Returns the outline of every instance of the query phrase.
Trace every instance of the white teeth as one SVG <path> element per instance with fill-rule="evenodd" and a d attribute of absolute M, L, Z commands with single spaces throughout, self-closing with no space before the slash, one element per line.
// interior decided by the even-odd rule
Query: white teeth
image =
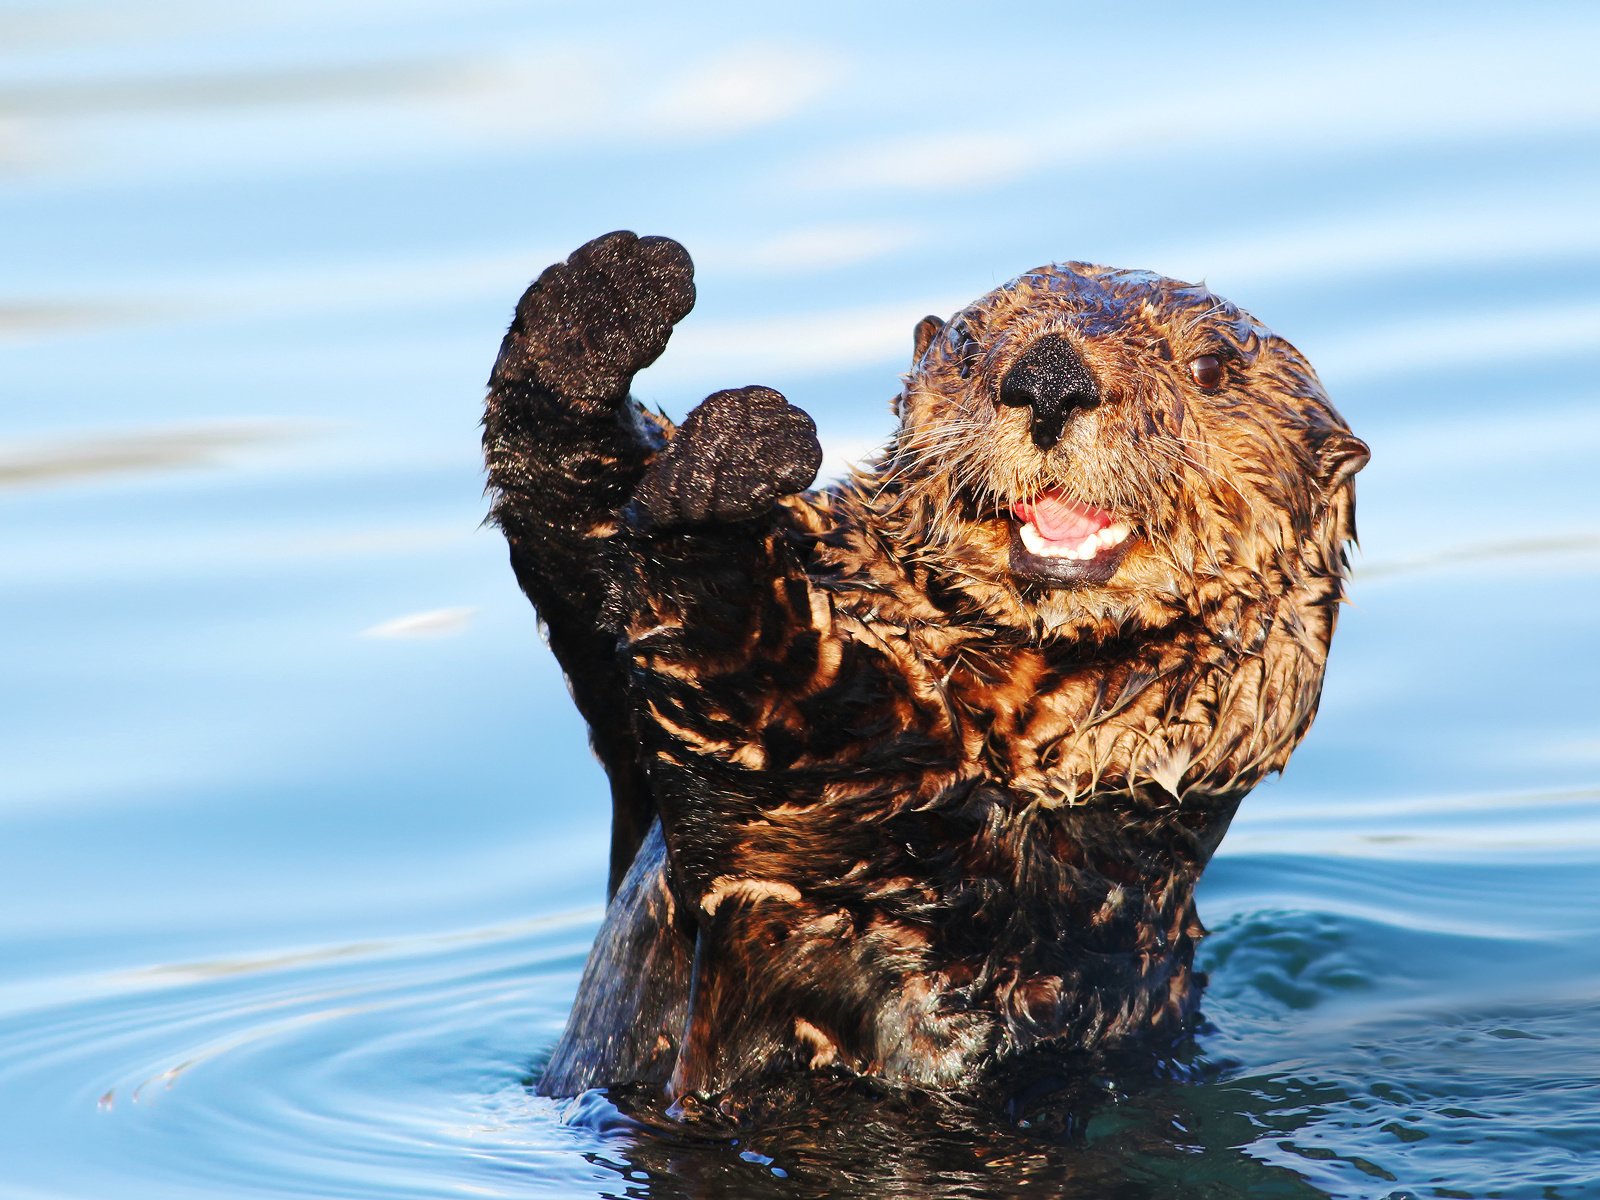
<path fill-rule="evenodd" d="M 1127 539 L 1131 532 L 1127 524 L 1120 522 L 1114 523 L 1075 543 L 1060 543 L 1047 540 L 1032 522 L 1025 522 L 1020 527 L 1020 536 L 1026 550 L 1035 556 L 1084 561 L 1090 560 L 1103 550 L 1118 545 Z"/>

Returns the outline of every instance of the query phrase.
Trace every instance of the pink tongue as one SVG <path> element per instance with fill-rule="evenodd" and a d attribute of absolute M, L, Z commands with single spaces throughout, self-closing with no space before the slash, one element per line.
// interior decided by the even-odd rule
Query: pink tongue
<path fill-rule="evenodd" d="M 1064 500 L 1056 493 L 1048 492 L 1035 497 L 1032 501 L 1018 502 L 1013 505 L 1013 514 L 1022 522 L 1032 522 L 1041 535 L 1049 541 L 1077 543 L 1113 523 L 1111 514 L 1101 509 Z"/>

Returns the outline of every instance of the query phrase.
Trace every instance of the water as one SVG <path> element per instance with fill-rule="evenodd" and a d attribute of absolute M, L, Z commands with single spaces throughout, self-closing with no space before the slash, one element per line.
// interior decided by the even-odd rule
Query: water
<path fill-rule="evenodd" d="M 0 629 L 0 1196 L 26 1198 L 902 1195 L 1600 1197 L 1600 701 L 1596 701 L 1600 416 L 1600 98 L 1591 67 L 1600 19 L 1588 6 L 1392 6 L 1064 7 L 1005 17 L 955 5 L 811 6 L 804 14 L 658 5 L 587 17 L 572 7 L 476 0 L 235 5 L 12 0 L 0 8 Z M 1040 261 L 1074 256 L 1205 279 L 1300 344 L 1376 457 L 1360 480 L 1363 548 L 1316 728 L 1288 772 L 1250 798 L 1202 889 L 1210 1025 L 1180 1077 L 1133 1088 L 1068 1145 L 895 1113 L 916 1136 L 877 1137 L 870 1120 L 720 1143 L 637 1129 L 601 1096 L 563 1106 L 525 1087 L 562 1024 L 603 896 L 606 806 L 598 768 L 484 514 L 475 426 L 483 381 L 519 289 L 545 263 L 615 226 L 677 235 L 700 262 L 701 304 L 640 390 L 678 415 L 710 389 L 760 380 L 816 414 L 835 466 L 880 441 L 917 317 L 950 309 Z"/>

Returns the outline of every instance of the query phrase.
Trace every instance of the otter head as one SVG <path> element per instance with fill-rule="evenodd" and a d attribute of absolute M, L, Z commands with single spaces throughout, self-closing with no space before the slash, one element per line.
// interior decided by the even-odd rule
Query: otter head
<path fill-rule="evenodd" d="M 1213 612 L 1228 598 L 1300 595 L 1314 608 L 1325 607 L 1324 648 L 1344 571 L 1344 543 L 1354 537 L 1352 482 L 1369 453 L 1335 412 L 1309 363 L 1288 343 L 1206 288 L 1145 273 L 1071 263 L 1040 268 L 1002 287 L 944 322 L 929 316 L 916 329 L 916 358 L 896 407 L 902 424 L 879 469 L 880 494 L 910 556 L 940 570 L 990 618 L 1047 636 L 1114 636 Z"/>

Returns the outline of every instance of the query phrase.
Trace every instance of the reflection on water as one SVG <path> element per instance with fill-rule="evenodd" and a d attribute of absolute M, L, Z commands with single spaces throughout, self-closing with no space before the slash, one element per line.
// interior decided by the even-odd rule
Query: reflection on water
<path fill-rule="evenodd" d="M 1582 1197 L 1600 1194 L 1600 706 L 1592 687 L 1600 506 L 1596 499 L 1600 108 L 1590 61 L 1598 18 L 1567 6 L 1457 7 L 1447 30 L 1421 10 L 1144 9 L 984 14 L 954 9 L 612 10 L 604 27 L 576 9 L 488 0 L 238 6 L 16 0 L 0 8 L 0 337 L 7 357 L 0 427 L 4 695 L 0 771 L 0 1194 L 24 1196 L 945 1196 Z M 1318 724 L 1288 773 L 1249 801 L 1202 890 L 1207 1026 L 1176 1063 L 1066 1080 L 1013 1115 L 819 1082 L 821 1119 L 686 1131 L 646 1096 L 593 1094 L 557 1105 L 527 1087 L 562 1025 L 602 895 L 607 805 L 579 723 L 484 516 L 476 427 L 483 382 L 516 295 L 545 262 L 616 226 L 677 235 L 700 263 L 700 305 L 639 391 L 676 414 L 715 387 L 765 381 L 817 415 L 834 471 L 882 441 L 914 326 L 1049 258 L 1082 258 L 1206 279 L 1304 348 L 1375 458 L 1361 478 L 1362 550 Z"/>

